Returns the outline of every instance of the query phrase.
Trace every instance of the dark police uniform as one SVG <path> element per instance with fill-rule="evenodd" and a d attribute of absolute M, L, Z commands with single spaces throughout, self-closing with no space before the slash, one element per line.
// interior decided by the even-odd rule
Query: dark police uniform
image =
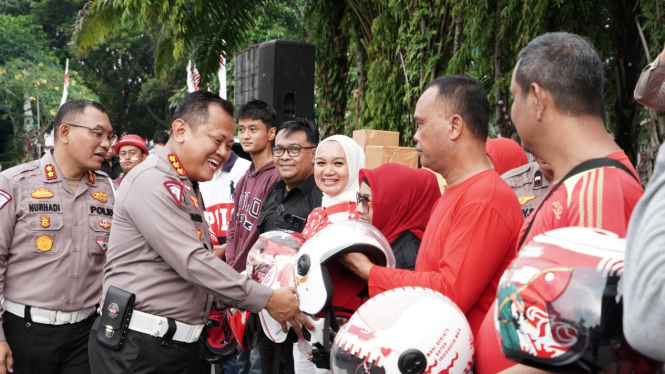
<path fill-rule="evenodd" d="M 199 373 L 200 362 L 197 341 L 210 310 L 213 294 L 220 303 L 219 307 L 232 306 L 255 312 L 262 310 L 272 295 L 272 290 L 253 281 L 236 271 L 211 253 L 212 246 L 198 184 L 190 181 L 185 169 L 176 156 L 166 148 L 158 146 L 150 156 L 127 175 L 117 192 L 114 225 L 111 231 L 110 244 L 104 271 L 103 289 L 106 297 L 110 286 L 135 294 L 134 311 L 130 319 L 124 346 L 118 351 L 102 347 L 95 338 L 102 327 L 97 321 L 93 328 L 89 345 L 91 366 L 95 374 L 114 373 Z M 101 312 L 112 315 L 115 311 L 102 308 Z"/>
<path fill-rule="evenodd" d="M 89 171 L 83 178 L 76 191 L 71 191 L 49 151 L 41 159 L 9 169 L 0 174 L 0 297 L 4 297 L 4 313 L 1 319 L 0 340 L 6 340 L 12 350 L 14 361 L 14 373 L 90 373 L 87 350 L 88 338 L 97 304 L 101 297 L 102 271 L 112 222 L 114 198 L 111 183 L 104 173 Z"/>
<path fill-rule="evenodd" d="M 516 194 L 522 210 L 524 219 L 528 217 L 538 205 L 540 201 L 545 195 L 551 183 L 544 174 L 542 169 L 536 161 L 517 168 L 513 169 L 505 173 L 500 177 L 511 187 Z"/>

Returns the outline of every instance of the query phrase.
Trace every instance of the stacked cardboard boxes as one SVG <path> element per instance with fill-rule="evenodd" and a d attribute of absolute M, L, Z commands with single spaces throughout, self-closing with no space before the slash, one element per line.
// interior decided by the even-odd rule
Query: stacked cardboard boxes
<path fill-rule="evenodd" d="M 415 148 L 409 147 L 399 147 L 399 132 L 372 130 L 356 130 L 353 134 L 353 139 L 365 150 L 366 158 L 366 169 L 372 169 L 386 163 L 399 163 L 414 168 L 418 168 L 418 156 Z"/>

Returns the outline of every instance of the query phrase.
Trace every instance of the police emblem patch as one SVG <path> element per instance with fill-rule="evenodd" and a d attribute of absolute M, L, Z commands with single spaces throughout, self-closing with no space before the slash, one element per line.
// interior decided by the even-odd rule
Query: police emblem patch
<path fill-rule="evenodd" d="M 46 228 L 50 227 L 50 217 L 45 215 L 44 215 L 40 217 L 40 226 L 44 228 Z"/>
<path fill-rule="evenodd" d="M 96 192 L 89 193 L 93 198 L 94 199 L 103 203 L 105 203 L 109 200 L 107 200 L 107 195 L 102 191 L 98 191 Z"/>
<path fill-rule="evenodd" d="M 111 227 L 111 223 L 106 219 L 103 219 L 99 221 L 99 226 L 102 228 L 107 229 Z"/>
<path fill-rule="evenodd" d="M 52 164 L 47 164 L 44 168 L 47 181 L 48 180 L 56 179 L 57 177 L 56 170 L 55 172 L 55 168 Z"/>
<path fill-rule="evenodd" d="M 110 318 L 114 319 L 118 317 L 119 313 L 119 306 L 115 303 L 111 303 L 107 308 L 107 314 Z"/>
<path fill-rule="evenodd" d="M 12 201 L 12 196 L 8 193 L 2 190 L 0 190 L 0 209 L 2 209 L 11 199 Z"/>
<path fill-rule="evenodd" d="M 179 160 L 175 154 L 170 154 L 169 153 L 168 158 L 171 163 L 173 168 L 174 168 L 178 175 L 182 176 L 186 174 L 186 172 Z"/>
<path fill-rule="evenodd" d="M 108 248 L 108 240 L 96 240 L 96 243 L 99 247 L 101 251 L 105 252 Z"/>
<path fill-rule="evenodd" d="M 198 199 L 195 197 L 191 195 L 189 195 L 190 200 L 193 202 L 195 209 L 198 209 L 199 208 Z"/>
<path fill-rule="evenodd" d="M 51 250 L 53 245 L 53 238 L 47 235 L 43 235 L 37 238 L 36 239 L 36 243 L 37 249 L 43 252 L 47 252 Z"/>
<path fill-rule="evenodd" d="M 166 181 L 168 182 L 164 182 L 164 185 L 174 199 L 178 205 L 182 205 L 183 185 L 177 182 L 173 181 Z"/>
<path fill-rule="evenodd" d="M 95 182 L 94 173 L 92 171 L 88 170 L 88 181 L 92 184 L 96 183 Z"/>
<path fill-rule="evenodd" d="M 55 195 L 54 194 L 53 192 L 43 187 L 41 187 L 32 192 L 30 196 L 37 199 L 46 199 L 51 198 Z"/>
<path fill-rule="evenodd" d="M 536 198 L 536 196 L 531 196 L 523 195 L 519 197 L 518 196 L 518 200 L 520 204 L 520 205 L 524 205 L 530 201 Z"/>

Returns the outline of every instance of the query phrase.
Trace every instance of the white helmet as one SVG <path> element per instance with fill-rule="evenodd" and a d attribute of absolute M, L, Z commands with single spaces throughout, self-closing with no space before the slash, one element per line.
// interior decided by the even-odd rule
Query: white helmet
<path fill-rule="evenodd" d="M 346 325 L 342 326 L 334 341 L 331 357 L 331 366 L 333 374 L 357 374 L 370 373 L 374 374 L 399 373 L 419 374 L 424 373 L 442 373 L 459 374 L 472 372 L 474 353 L 472 331 L 463 313 L 450 299 L 433 290 L 417 287 L 407 287 L 384 292 L 374 297 L 361 306 Z"/>

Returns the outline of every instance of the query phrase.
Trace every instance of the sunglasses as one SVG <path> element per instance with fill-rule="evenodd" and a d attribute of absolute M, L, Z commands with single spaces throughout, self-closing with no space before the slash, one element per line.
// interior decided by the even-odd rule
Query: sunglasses
<path fill-rule="evenodd" d="M 364 212 L 368 212 L 370 207 L 372 206 L 372 202 L 370 199 L 370 195 L 364 194 L 359 193 L 361 192 L 357 192 L 356 195 L 356 201 L 357 205 L 361 205 L 363 206 L 363 210 Z"/>

